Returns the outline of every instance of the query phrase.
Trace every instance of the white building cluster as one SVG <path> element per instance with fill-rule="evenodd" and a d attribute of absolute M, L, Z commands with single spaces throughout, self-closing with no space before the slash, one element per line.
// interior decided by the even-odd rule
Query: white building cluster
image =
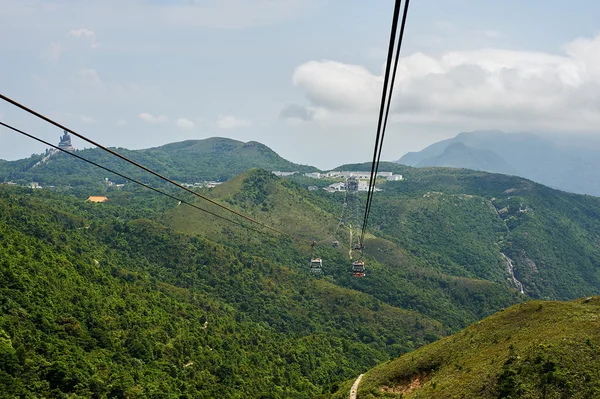
<path fill-rule="evenodd" d="M 221 184 L 222 184 L 222 182 L 210 181 L 203 181 L 205 182 L 185 183 L 181 183 L 182 186 L 189 188 L 213 188 Z"/>
<path fill-rule="evenodd" d="M 328 171 L 330 172 L 321 173 L 317 172 L 305 173 L 304 176 L 320 179 L 323 178 L 345 178 L 354 177 L 360 180 L 363 179 L 370 179 L 370 172 L 348 171 Z M 399 181 L 403 180 L 403 175 L 396 175 L 391 172 L 377 172 L 377 178 L 384 178 L 389 181 Z M 280 173 L 285 173 L 283 172 L 277 172 Z"/>
<path fill-rule="evenodd" d="M 272 172 L 273 174 L 279 177 L 285 177 L 293 175 L 299 172 L 296 171 L 292 172 L 272 171 Z"/>
<path fill-rule="evenodd" d="M 338 182 L 340 183 L 335 183 L 328 186 L 323 189 L 327 191 L 330 192 L 342 192 L 346 191 L 346 183 L 344 182 Z M 359 180 L 358 185 L 358 191 L 368 191 L 368 181 Z M 374 187 L 374 191 L 381 191 L 381 189 L 375 188 Z"/>
<path fill-rule="evenodd" d="M 358 181 L 358 191 L 368 191 L 370 175 L 370 172 L 352 171 L 331 171 L 323 173 L 315 172 L 310 172 L 302 174 L 307 177 L 318 179 L 330 178 L 331 179 L 341 179 L 356 178 Z M 376 177 L 380 179 L 383 178 L 389 181 L 403 181 L 403 176 L 399 174 L 393 174 L 393 172 L 378 172 Z M 342 192 L 346 191 L 346 181 L 334 183 L 323 189 L 329 192 Z M 285 177 L 294 175 L 300 172 L 290 172 L 272 171 L 273 174 L 280 177 Z M 310 186 L 308 191 L 314 191 L 319 188 L 316 186 Z M 374 191 L 382 191 L 379 189 L 374 187 Z"/>

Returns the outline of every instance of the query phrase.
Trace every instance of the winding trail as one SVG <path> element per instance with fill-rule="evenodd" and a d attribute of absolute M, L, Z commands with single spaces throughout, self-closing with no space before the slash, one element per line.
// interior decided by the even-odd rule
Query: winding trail
<path fill-rule="evenodd" d="M 364 374 L 360 374 L 352 386 L 349 397 L 349 399 L 356 399 L 357 397 L 357 390 L 360 382 Z"/>

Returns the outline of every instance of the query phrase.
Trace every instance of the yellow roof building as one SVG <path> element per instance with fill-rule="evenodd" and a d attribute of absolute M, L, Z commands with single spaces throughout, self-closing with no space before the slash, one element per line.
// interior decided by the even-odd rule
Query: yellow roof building
<path fill-rule="evenodd" d="M 104 202 L 108 200 L 108 198 L 104 196 L 90 196 L 88 199 L 88 201 L 99 203 L 100 203 Z"/>

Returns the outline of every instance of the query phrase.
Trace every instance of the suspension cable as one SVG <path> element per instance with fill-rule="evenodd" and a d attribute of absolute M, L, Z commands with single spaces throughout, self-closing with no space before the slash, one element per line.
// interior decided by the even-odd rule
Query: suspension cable
<path fill-rule="evenodd" d="M 393 54 L 400 9 L 401 0 L 397 0 L 395 4 L 393 21 L 388 52 L 388 56 L 385 73 L 377 132 L 368 190 L 360 242 L 363 243 L 368 223 L 375 186 L 378 171 L 389 112 L 401 47 L 404 35 L 405 28 L 409 4 L 409 0 L 405 0 L 405 2 L 399 36 L 396 51 L 392 75 L 390 85 L 388 91 L 388 82 L 390 78 L 390 67 Z"/>

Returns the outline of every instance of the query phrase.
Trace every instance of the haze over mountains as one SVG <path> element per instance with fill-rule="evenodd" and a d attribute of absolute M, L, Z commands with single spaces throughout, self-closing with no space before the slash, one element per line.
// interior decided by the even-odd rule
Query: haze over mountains
<path fill-rule="evenodd" d="M 600 159 L 598 155 L 600 148 L 600 141 L 591 139 L 572 139 L 565 137 L 557 139 L 547 139 L 531 133 L 507 133 L 500 131 L 476 131 L 459 133 L 456 137 L 435 143 L 418 152 L 407 153 L 396 162 L 414 167 L 440 166 L 470 169 L 521 176 L 554 188 L 570 192 L 600 196 Z"/>

